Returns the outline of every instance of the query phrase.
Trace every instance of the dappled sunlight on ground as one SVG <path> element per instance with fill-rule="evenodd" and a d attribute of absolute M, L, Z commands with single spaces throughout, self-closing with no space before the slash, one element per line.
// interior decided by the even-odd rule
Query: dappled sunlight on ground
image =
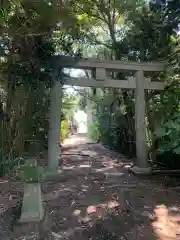
<path fill-rule="evenodd" d="M 154 211 L 154 217 L 155 219 L 153 223 L 152 224 L 154 231 L 157 236 L 157 238 L 161 240 L 172 239 L 180 239 L 180 208 L 176 207 L 168 207 L 164 205 L 157 205 Z"/>
<path fill-rule="evenodd" d="M 161 181 L 145 178 L 138 178 L 130 174 L 127 169 L 131 165 L 131 161 L 129 161 L 122 156 L 119 157 L 99 144 L 89 144 L 84 136 L 75 135 L 70 138 L 62 148 L 63 163 L 61 168 L 65 178 L 55 182 L 49 182 L 42 186 L 43 199 L 47 206 L 47 210 L 51 219 L 50 228 L 54 239 L 85 240 L 136 240 L 175 239 L 180 240 L 179 231 L 179 212 L 175 209 L 165 206 L 178 206 L 178 202 L 180 198 L 180 193 L 165 188 Z"/>
<path fill-rule="evenodd" d="M 89 164 L 82 164 L 78 166 L 78 167 L 74 165 L 68 166 L 63 166 L 62 169 L 67 170 L 78 168 L 89 168 L 92 166 Z"/>
<path fill-rule="evenodd" d="M 86 211 L 82 212 L 81 210 L 77 209 L 74 210 L 72 214 L 77 217 L 79 222 L 83 222 L 85 223 L 90 222 L 94 224 L 99 219 L 105 219 L 110 214 L 118 214 L 120 210 L 120 204 L 116 201 L 113 200 L 109 201 L 95 205 L 89 205 L 86 209 Z"/>
<path fill-rule="evenodd" d="M 95 169 L 95 172 L 104 172 L 108 170 L 113 169 L 113 167 L 111 165 L 110 167 L 106 167 Z"/>
<path fill-rule="evenodd" d="M 82 154 L 86 154 L 91 157 L 94 157 L 98 155 L 97 152 L 96 152 L 92 150 L 91 151 L 89 150 L 84 150 L 83 149 Z"/>
<path fill-rule="evenodd" d="M 65 139 L 64 144 L 63 142 L 63 146 L 70 146 L 74 145 L 83 144 L 85 143 L 87 138 L 85 134 L 81 134 L 83 135 L 76 135 L 76 137 L 72 137 L 68 139 Z M 89 142 L 91 142 L 90 140 Z"/>

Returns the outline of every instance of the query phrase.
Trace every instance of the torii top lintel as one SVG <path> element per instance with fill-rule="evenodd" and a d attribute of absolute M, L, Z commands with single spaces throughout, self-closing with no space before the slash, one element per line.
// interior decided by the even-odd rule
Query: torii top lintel
<path fill-rule="evenodd" d="M 136 71 L 141 70 L 145 72 L 160 72 L 165 70 L 165 63 L 161 62 L 137 62 L 129 61 L 109 60 L 105 60 L 93 58 L 86 58 L 80 59 L 64 56 L 60 56 L 56 55 L 58 56 L 53 56 L 53 61 L 54 65 L 58 68 L 73 68 L 86 69 L 103 68 L 108 70 L 119 71 L 117 70 L 130 71 Z"/>

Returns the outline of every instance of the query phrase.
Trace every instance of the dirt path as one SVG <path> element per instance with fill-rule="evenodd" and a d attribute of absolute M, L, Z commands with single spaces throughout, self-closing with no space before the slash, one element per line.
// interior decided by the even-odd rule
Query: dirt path
<path fill-rule="evenodd" d="M 43 187 L 44 196 L 47 202 L 47 208 L 52 220 L 51 224 L 51 229 L 54 239 L 63 239 L 84 240 L 88 239 L 97 240 L 106 240 L 127 239 L 131 240 L 142 239 L 150 240 L 157 239 L 180 239 L 180 201 L 180 193 L 167 188 L 161 182 L 165 180 L 158 177 L 158 180 L 143 178 L 138 178 L 128 173 L 129 164 L 126 159 L 121 156 L 117 157 L 101 145 L 89 143 L 85 137 L 81 136 L 73 136 L 65 142 L 62 153 L 63 155 L 63 170 L 68 173 L 68 179 L 63 182 L 51 183 Z"/>
<path fill-rule="evenodd" d="M 46 220 L 44 224 L 45 236 L 40 238 L 44 240 L 47 239 L 92 240 L 121 240 L 119 239 L 134 240 L 144 239 L 146 240 L 161 239 L 165 240 L 172 239 L 180 239 L 180 191 L 169 188 L 163 184 L 165 181 L 164 177 L 139 178 L 128 173 L 129 161 L 122 156 L 113 153 L 99 144 L 94 144 L 88 141 L 86 137 L 78 135 L 72 137 L 65 141 L 62 150 L 63 163 L 61 167 L 66 178 L 61 180 L 43 183 L 42 186 L 44 205 L 46 212 Z M 34 237 L 26 238 L 14 236 L 10 239 L 35 239 Z M 30 233 L 31 229 L 24 231 Z"/>

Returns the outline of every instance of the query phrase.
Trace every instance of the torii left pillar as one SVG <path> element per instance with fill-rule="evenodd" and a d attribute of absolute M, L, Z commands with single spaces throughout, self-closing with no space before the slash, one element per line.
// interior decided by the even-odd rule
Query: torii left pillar
<path fill-rule="evenodd" d="M 48 168 L 50 172 L 57 172 L 59 164 L 61 154 L 60 143 L 60 135 L 61 117 L 62 97 L 62 84 L 59 78 L 58 77 L 58 72 L 56 69 L 53 74 L 53 85 L 51 91 L 50 112 L 49 123 L 48 142 Z"/>

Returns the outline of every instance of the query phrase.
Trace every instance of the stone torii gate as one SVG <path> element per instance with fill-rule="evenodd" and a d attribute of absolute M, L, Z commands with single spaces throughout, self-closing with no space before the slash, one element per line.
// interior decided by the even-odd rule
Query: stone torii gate
<path fill-rule="evenodd" d="M 135 89 L 135 112 L 136 134 L 136 152 L 137 158 L 136 165 L 131 169 L 135 173 L 144 174 L 152 172 L 148 163 L 148 152 L 146 140 L 145 106 L 145 90 L 149 89 L 152 90 L 163 90 L 165 86 L 163 82 L 154 81 L 144 78 L 144 72 L 161 72 L 165 70 L 165 63 L 153 62 L 149 63 L 145 62 L 117 61 L 111 60 L 89 59 L 80 59 L 80 60 L 69 58 L 71 57 L 53 56 L 53 85 L 51 95 L 50 117 L 50 121 L 48 141 L 48 164 L 50 172 L 56 172 L 58 168 L 60 157 L 60 148 L 59 144 L 60 134 L 61 105 L 62 99 L 62 84 L 77 86 L 107 88 Z M 59 70 L 63 68 L 71 68 L 91 70 L 93 73 L 94 78 L 77 77 L 79 78 L 66 77 L 60 78 L 58 74 Z M 133 77 L 129 78 L 126 80 L 109 79 L 107 76 L 107 71 L 116 72 L 124 71 L 133 73 Z"/>

